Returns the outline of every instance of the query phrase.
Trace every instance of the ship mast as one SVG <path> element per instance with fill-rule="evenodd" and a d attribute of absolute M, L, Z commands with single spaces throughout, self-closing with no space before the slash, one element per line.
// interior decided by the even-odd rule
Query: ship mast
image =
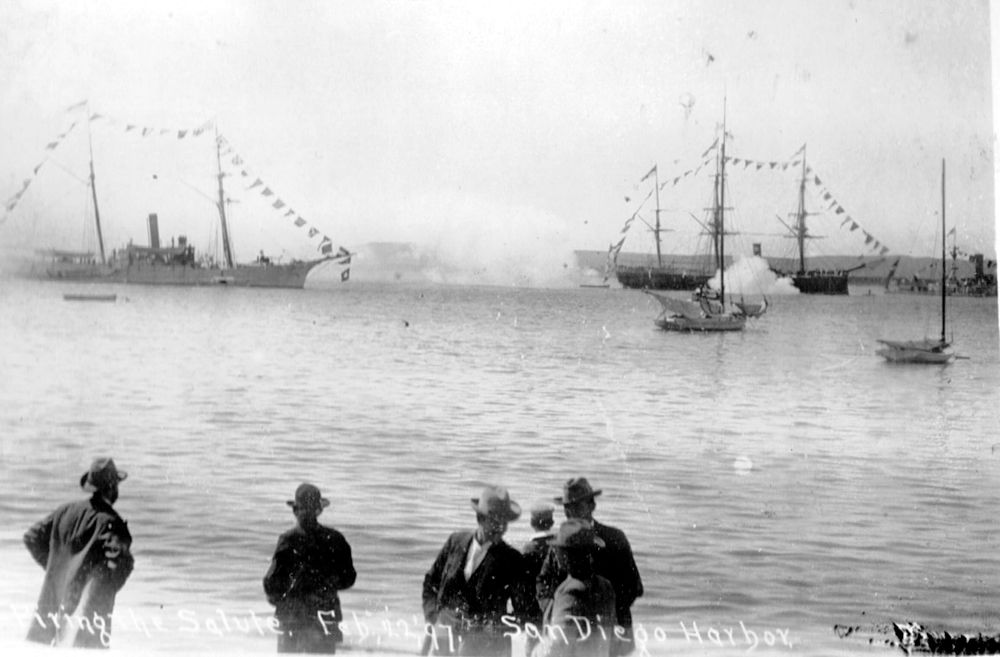
<path fill-rule="evenodd" d="M 226 215 L 225 210 L 225 201 L 223 183 L 224 176 L 221 165 L 221 140 L 216 124 L 215 133 L 216 137 L 217 157 L 218 198 L 217 205 L 219 211 L 223 245 L 223 253 L 227 269 L 232 269 L 234 265 Z"/>
<path fill-rule="evenodd" d="M 662 268 L 661 243 L 661 228 L 660 217 L 661 211 L 659 197 L 658 166 L 654 166 L 654 178 L 656 202 L 655 217 L 655 226 L 654 233 L 656 246 L 657 262 L 657 267 Z"/>
<path fill-rule="evenodd" d="M 946 274 L 945 270 L 946 266 L 946 244 L 945 197 L 945 160 L 942 159 L 941 189 L 942 203 L 941 213 L 942 217 L 942 245 L 941 276 L 941 296 L 942 310 L 941 315 L 942 319 L 941 336 L 940 342 L 944 344 L 946 340 Z"/>
<path fill-rule="evenodd" d="M 805 263 L 804 256 L 806 235 L 807 237 L 806 219 L 807 213 L 805 207 L 806 165 L 806 151 L 804 144 L 802 154 L 802 175 L 800 181 L 799 195 L 794 234 L 796 238 L 798 246 L 800 266 L 798 272 L 801 275 L 805 273 Z"/>
<path fill-rule="evenodd" d="M 88 104 L 86 111 L 89 155 L 90 187 L 92 194 L 92 199 L 95 215 L 95 222 L 101 265 L 106 264 L 105 252 L 96 191 L 96 182 L 91 131 L 90 127 L 91 117 Z"/>

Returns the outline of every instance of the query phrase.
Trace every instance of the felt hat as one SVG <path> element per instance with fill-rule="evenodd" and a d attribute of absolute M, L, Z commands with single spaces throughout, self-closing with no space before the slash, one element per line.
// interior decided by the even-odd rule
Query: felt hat
<path fill-rule="evenodd" d="M 315 485 L 308 483 L 302 483 L 296 490 L 294 500 L 290 500 L 286 502 L 289 506 L 306 510 L 319 510 L 326 507 L 330 504 L 329 500 L 321 496 L 320 490 Z"/>
<path fill-rule="evenodd" d="M 605 547 L 605 542 L 597 536 L 593 528 L 586 523 L 578 519 L 568 519 L 561 524 L 552 545 L 566 549 L 588 549 L 601 548 Z"/>
<path fill-rule="evenodd" d="M 603 492 L 600 490 L 594 490 L 586 478 L 582 477 L 575 477 L 568 480 L 563 487 L 563 496 L 554 498 L 556 503 L 564 505 L 569 505 L 581 501 L 594 498 Z"/>
<path fill-rule="evenodd" d="M 90 469 L 81 476 L 80 481 L 81 488 L 90 488 L 94 490 L 106 490 L 112 483 L 116 484 L 127 479 L 127 473 L 123 471 L 118 470 L 112 458 L 106 457 L 98 457 L 92 462 Z"/>
<path fill-rule="evenodd" d="M 515 520 L 521 515 L 521 508 L 517 503 L 511 500 L 508 490 L 501 486 L 486 486 L 479 498 L 471 498 L 471 506 L 477 513 L 502 518 L 509 521 Z"/>

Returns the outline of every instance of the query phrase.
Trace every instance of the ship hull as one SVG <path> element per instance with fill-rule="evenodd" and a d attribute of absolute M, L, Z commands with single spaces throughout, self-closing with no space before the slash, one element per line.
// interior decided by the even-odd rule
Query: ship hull
<path fill-rule="evenodd" d="M 116 266 L 105 266 L 94 264 L 74 266 L 63 264 L 56 266 L 37 266 L 25 273 L 31 278 L 60 281 L 118 283 L 134 285 L 193 286 L 208 286 L 225 285 L 239 287 L 282 288 L 302 289 L 310 271 L 327 260 L 322 259 L 288 264 L 252 265 L 238 265 L 232 269 L 214 268 L 188 265 L 141 262 Z"/>
<path fill-rule="evenodd" d="M 848 276 L 846 273 L 840 274 L 819 274 L 813 275 L 807 273 L 803 275 L 796 275 L 792 276 L 795 287 L 804 294 L 848 295 Z"/>
<path fill-rule="evenodd" d="M 616 270 L 616 277 L 623 287 L 635 289 L 670 290 L 683 290 L 690 291 L 706 284 L 711 277 L 707 274 L 691 274 L 663 268 L 651 267 L 620 266 Z"/>
<path fill-rule="evenodd" d="M 238 265 L 231 269 L 213 268 L 176 264 L 133 263 L 122 267 L 113 274 L 112 279 L 121 283 L 139 285 L 206 286 L 226 285 L 239 287 L 294 288 L 302 289 L 309 272 L 325 260 L 284 264 L 260 265 Z"/>

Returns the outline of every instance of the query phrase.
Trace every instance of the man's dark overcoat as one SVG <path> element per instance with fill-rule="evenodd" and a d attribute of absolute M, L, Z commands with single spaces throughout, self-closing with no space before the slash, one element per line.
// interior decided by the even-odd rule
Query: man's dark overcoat
<path fill-rule="evenodd" d="M 35 561 L 47 570 L 34 617 L 27 638 L 32 641 L 55 645 L 70 645 L 75 647 L 108 648 L 115 597 L 133 570 L 134 560 L 131 551 L 132 539 L 126 523 L 100 494 L 96 493 L 89 499 L 65 504 L 28 530 L 24 536 L 24 542 Z"/>
<path fill-rule="evenodd" d="M 350 546 L 342 534 L 335 529 L 317 523 L 305 528 L 298 525 L 280 536 L 269 568 L 263 580 L 263 587 L 268 601 L 276 607 L 275 615 L 283 632 L 279 637 L 279 652 L 333 652 L 337 643 L 342 642 L 342 635 L 337 625 L 343 619 L 338 591 L 350 588 L 357 580 Z"/>

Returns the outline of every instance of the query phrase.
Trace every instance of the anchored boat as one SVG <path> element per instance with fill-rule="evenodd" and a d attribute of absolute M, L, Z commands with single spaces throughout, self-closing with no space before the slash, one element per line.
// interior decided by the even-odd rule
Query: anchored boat
<path fill-rule="evenodd" d="M 945 233 L 946 222 L 945 217 L 945 161 L 942 159 L 941 182 L 942 210 L 941 208 L 942 224 L 941 280 L 940 288 L 941 294 L 941 331 L 940 338 L 936 340 L 925 338 L 920 340 L 902 341 L 879 339 L 878 342 L 885 346 L 875 352 L 890 362 L 899 363 L 930 364 L 947 364 L 957 357 L 947 349 L 952 345 L 947 341 L 946 334 L 947 297 L 945 264 L 946 260 Z"/>
<path fill-rule="evenodd" d="M 195 189 L 200 195 L 209 199 L 216 207 L 221 254 L 198 253 L 184 234 L 161 244 L 158 213 L 148 213 L 147 226 L 148 244 L 141 245 L 129 240 L 128 244 L 107 254 L 97 185 L 91 124 L 108 118 L 91 112 L 87 106 L 85 120 L 78 120 L 46 149 L 54 151 L 63 139 L 81 122 L 86 125 L 89 176 L 79 181 L 86 184 L 93 218 L 88 230 L 96 247 L 90 250 L 47 249 L 35 252 L 40 257 L 22 272 L 32 277 L 61 280 L 110 282 L 127 284 L 197 286 L 220 285 L 247 287 L 303 288 L 310 271 L 327 262 L 341 265 L 340 280 L 348 281 L 352 253 L 343 247 L 335 251 L 331 240 L 325 236 L 317 249 L 321 255 L 312 259 L 277 262 L 261 253 L 253 262 L 239 262 L 234 251 L 232 236 L 233 227 L 227 212 L 228 199 L 224 185 L 225 178 L 247 176 L 240 156 L 230 155 L 232 148 L 212 122 L 192 131 L 155 130 L 127 124 L 125 132 L 181 138 L 188 135 L 188 142 L 210 129 L 214 132 L 214 160 L 217 184 L 214 198 Z M 295 220 L 293 224 L 311 237 L 323 235 L 290 209 L 264 185 L 254 191 L 270 197 L 265 201 L 271 209 Z M 30 183 L 30 179 L 7 207 L 8 213 L 20 202 Z M 225 147 L 228 165 L 235 165 L 239 174 L 223 170 L 223 153 Z M 36 175 L 48 158 L 34 170 Z M 262 184 L 259 180 L 246 190 Z"/>

